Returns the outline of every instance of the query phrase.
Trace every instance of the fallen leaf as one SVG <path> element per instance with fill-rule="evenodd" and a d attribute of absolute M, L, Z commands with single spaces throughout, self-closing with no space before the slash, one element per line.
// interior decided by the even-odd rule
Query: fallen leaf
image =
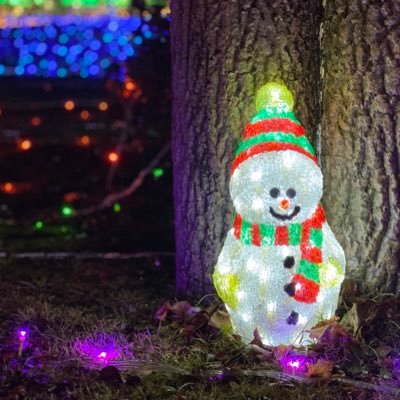
<path fill-rule="evenodd" d="M 277 361 L 280 361 L 282 357 L 292 350 L 293 349 L 289 346 L 285 345 L 279 345 L 274 348 L 274 356 Z"/>
<path fill-rule="evenodd" d="M 165 321 L 167 317 L 171 311 L 171 305 L 169 302 L 165 302 L 156 312 L 154 318 L 157 321 Z"/>
<path fill-rule="evenodd" d="M 181 324 L 189 320 L 196 314 L 200 312 L 200 308 L 196 307 L 192 307 L 192 305 L 186 301 L 182 301 L 176 303 L 172 305 L 171 309 L 173 316 L 174 319 L 176 323 Z"/>
<path fill-rule="evenodd" d="M 338 322 L 339 318 L 335 316 L 330 319 L 321 321 L 314 326 L 309 330 L 310 336 L 310 338 L 319 340 L 324 334 L 324 333 Z"/>
<path fill-rule="evenodd" d="M 230 318 L 229 313 L 225 312 L 227 311 L 217 310 L 212 315 L 210 321 L 210 325 L 220 330 L 225 333 L 229 333 L 232 331 L 232 327 Z"/>
<path fill-rule="evenodd" d="M 383 359 L 385 358 L 393 351 L 393 347 L 390 346 L 382 342 L 374 349 L 377 354 L 379 358 Z"/>
<path fill-rule="evenodd" d="M 318 340 L 318 344 L 325 346 L 332 347 L 341 347 L 349 344 L 354 341 L 354 340 L 350 333 L 340 324 L 335 320 L 331 320 L 326 323 L 318 324 L 310 330 L 310 337 Z"/>
<path fill-rule="evenodd" d="M 204 311 L 200 311 L 191 318 L 188 322 L 184 324 L 180 331 L 180 335 L 186 337 L 186 338 L 190 338 L 195 332 L 208 325 L 209 321 L 209 317 L 207 313 Z"/>
<path fill-rule="evenodd" d="M 347 278 L 343 281 L 341 288 L 340 297 L 341 297 L 341 301 L 339 301 L 339 304 L 343 302 L 344 303 L 349 306 L 352 304 L 359 293 L 359 287 L 358 283 L 355 279 Z"/>
<path fill-rule="evenodd" d="M 379 306 L 377 302 L 369 299 L 358 299 L 353 304 L 351 308 L 343 317 L 341 323 L 347 328 L 355 334 L 361 334 L 361 329 L 364 325 L 369 324 L 377 317 L 378 308 Z"/>
<path fill-rule="evenodd" d="M 263 349 L 265 348 L 264 343 L 263 345 L 262 339 L 257 328 L 256 328 L 253 333 L 253 340 L 249 343 Z"/>
<path fill-rule="evenodd" d="M 319 359 L 315 364 L 313 363 L 307 363 L 307 369 L 306 376 L 310 377 L 321 378 L 327 379 L 331 377 L 332 373 L 333 366 L 333 362 L 327 360 L 323 360 Z"/>

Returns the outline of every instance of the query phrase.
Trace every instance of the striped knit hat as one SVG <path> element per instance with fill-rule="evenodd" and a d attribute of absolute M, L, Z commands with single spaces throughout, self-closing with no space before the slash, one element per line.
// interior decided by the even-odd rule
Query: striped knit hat
<path fill-rule="evenodd" d="M 291 93 L 286 86 L 276 83 L 270 82 L 260 88 L 257 93 L 256 100 L 256 105 L 257 113 L 246 127 L 243 134 L 243 139 L 238 148 L 231 170 L 231 175 L 239 165 L 246 160 L 256 155 L 273 151 L 295 151 L 306 156 L 318 164 L 314 149 L 306 137 L 304 129 L 293 113 L 293 109 L 294 101 Z"/>

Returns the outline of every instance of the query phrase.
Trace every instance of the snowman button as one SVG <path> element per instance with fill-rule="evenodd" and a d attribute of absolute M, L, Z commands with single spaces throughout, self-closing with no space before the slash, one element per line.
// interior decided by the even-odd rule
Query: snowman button
<path fill-rule="evenodd" d="M 292 268 L 294 266 L 295 262 L 295 260 L 293 256 L 289 256 L 287 257 L 286 257 L 283 264 L 285 268 Z"/>
<path fill-rule="evenodd" d="M 284 290 L 289 296 L 293 297 L 295 293 L 295 285 L 297 285 L 293 282 L 292 282 L 285 285 L 284 286 Z"/>
<path fill-rule="evenodd" d="M 292 325 L 296 325 L 298 321 L 299 317 L 299 314 L 297 312 L 293 311 L 292 311 L 288 318 L 286 320 L 287 324 Z"/>

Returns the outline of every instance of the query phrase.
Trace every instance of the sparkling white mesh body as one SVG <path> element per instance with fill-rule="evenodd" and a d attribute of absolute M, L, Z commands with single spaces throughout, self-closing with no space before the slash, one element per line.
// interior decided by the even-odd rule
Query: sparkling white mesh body
<path fill-rule="evenodd" d="M 234 330 L 247 341 L 252 339 L 254 330 L 257 328 L 265 344 L 274 345 L 283 344 L 298 344 L 309 337 L 305 331 L 322 319 L 330 318 L 336 309 L 340 286 L 343 276 L 345 261 L 344 252 L 325 221 L 322 227 L 322 264 L 327 265 L 325 277 L 321 277 L 321 285 L 317 300 L 311 304 L 297 301 L 283 289 L 290 282 L 300 261 L 301 254 L 299 245 L 261 245 L 246 244 L 235 236 L 233 230 L 229 231 L 215 268 L 214 281 L 219 287 L 219 293 L 229 293 L 224 300 L 231 317 Z M 237 213 L 251 224 L 265 224 L 278 226 L 302 223 L 311 217 L 317 208 L 322 192 L 322 174 L 317 164 L 305 155 L 291 151 L 272 151 L 253 156 L 238 166 L 231 177 L 230 192 Z M 283 266 L 288 258 L 293 258 L 294 263 L 290 268 Z M 339 275 L 333 266 L 329 267 L 331 260 L 335 260 L 333 265 L 340 265 L 341 269 Z M 294 312 L 296 316 L 296 323 L 288 323 L 288 319 Z"/>

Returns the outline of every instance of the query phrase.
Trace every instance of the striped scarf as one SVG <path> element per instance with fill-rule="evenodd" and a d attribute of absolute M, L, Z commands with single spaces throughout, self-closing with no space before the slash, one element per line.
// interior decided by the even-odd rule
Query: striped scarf
<path fill-rule="evenodd" d="M 301 258 L 296 268 L 296 272 L 292 279 L 292 284 L 295 288 L 293 298 L 299 302 L 310 303 L 315 303 L 320 288 L 319 269 L 322 262 L 322 245 L 323 241 L 322 226 L 325 221 L 325 214 L 321 205 L 318 205 L 312 217 L 300 224 L 295 223 L 293 224 L 276 226 L 263 224 L 252 224 L 242 219 L 240 215 L 236 215 L 234 226 L 234 235 L 236 239 L 240 240 L 245 244 L 259 246 L 265 245 L 270 246 L 300 246 Z"/>

